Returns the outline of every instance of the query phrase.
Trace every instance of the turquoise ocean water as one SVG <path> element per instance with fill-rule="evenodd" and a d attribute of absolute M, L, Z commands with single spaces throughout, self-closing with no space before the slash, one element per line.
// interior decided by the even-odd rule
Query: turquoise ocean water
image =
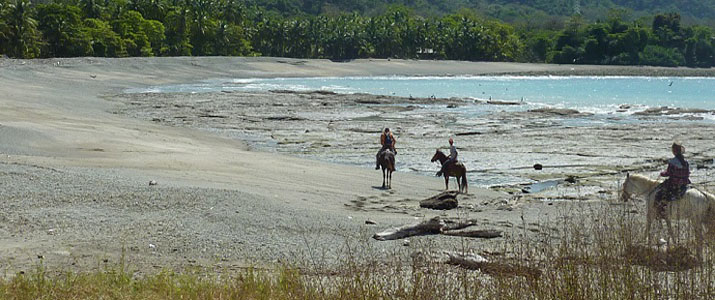
<path fill-rule="evenodd" d="M 302 78 L 246 79 L 212 79 L 195 83 L 159 86 L 131 90 L 128 92 L 200 92 L 225 91 L 258 91 L 281 90 L 308 91 L 322 90 L 340 93 L 364 93 L 384 95 L 449 98 L 453 97 L 476 100 L 524 101 L 527 105 L 521 106 L 521 110 L 536 107 L 568 108 L 590 113 L 601 114 L 622 113 L 626 114 L 652 107 L 665 106 L 683 108 L 715 110 L 715 77 L 589 77 L 563 77 L 541 76 L 537 77 L 505 76 L 417 77 L 391 76 L 380 77 L 336 77 Z M 713 120 L 712 115 L 703 117 Z"/>

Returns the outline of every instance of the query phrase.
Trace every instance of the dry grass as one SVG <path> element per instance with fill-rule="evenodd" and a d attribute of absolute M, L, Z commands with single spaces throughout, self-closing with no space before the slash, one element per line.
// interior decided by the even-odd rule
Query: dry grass
<path fill-rule="evenodd" d="M 503 238 L 503 255 L 491 256 L 489 263 L 463 267 L 454 266 L 412 254 L 415 249 L 380 255 L 365 250 L 372 241 L 360 241 L 345 246 L 341 251 L 342 260 L 333 264 L 314 261 L 320 255 L 304 255 L 308 260 L 277 267 L 272 271 L 249 269 L 228 275 L 184 274 L 165 272 L 134 279 L 123 264 L 98 272 L 76 274 L 67 272 L 50 276 L 42 266 L 27 274 L 21 274 L 0 282 L 0 299 L 711 299 L 715 298 L 715 254 L 712 235 L 706 241 L 702 259 L 696 258 L 687 241 L 692 241 L 687 224 L 679 227 L 681 245 L 670 249 L 645 246 L 643 215 L 628 213 L 620 207 L 605 205 L 599 209 L 567 211 L 555 224 L 558 230 L 543 230 L 536 233 L 519 229 Z M 419 246 L 420 251 L 436 247 L 427 243 Z M 554 224 L 543 224 L 553 229 Z"/>

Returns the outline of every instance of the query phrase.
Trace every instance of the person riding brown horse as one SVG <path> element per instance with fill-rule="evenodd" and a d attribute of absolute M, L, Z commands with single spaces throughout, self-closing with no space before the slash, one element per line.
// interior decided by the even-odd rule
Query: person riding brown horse
<path fill-rule="evenodd" d="M 452 138 L 449 138 L 450 150 L 450 154 L 447 161 L 442 163 L 441 169 L 436 174 L 437 177 L 441 176 L 445 171 L 445 170 L 453 164 L 457 162 L 457 158 L 458 154 L 455 145 L 454 147 L 454 142 Z"/>
<path fill-rule="evenodd" d="M 468 186 L 466 174 L 467 172 L 466 167 L 460 162 L 455 163 L 450 163 L 445 169 L 443 173 L 445 180 L 445 189 L 449 190 L 448 189 L 449 185 L 449 177 L 451 176 L 457 178 L 458 187 L 460 192 L 468 193 Z M 449 158 L 444 153 L 437 149 L 434 155 L 431 160 L 431 162 L 439 161 L 442 165 L 442 166 L 446 165 Z"/>
<path fill-rule="evenodd" d="M 380 169 L 380 156 L 382 152 L 387 150 L 391 150 L 393 154 L 396 154 L 395 143 L 396 145 L 396 140 L 389 128 L 385 128 L 380 138 L 380 142 L 382 147 L 376 155 L 376 170 Z"/>
<path fill-rule="evenodd" d="M 382 168 L 383 175 L 383 179 L 382 188 L 390 189 L 392 180 L 391 178 L 392 174 L 395 170 L 395 154 L 391 151 L 382 151 L 378 156 L 378 163 Z"/>

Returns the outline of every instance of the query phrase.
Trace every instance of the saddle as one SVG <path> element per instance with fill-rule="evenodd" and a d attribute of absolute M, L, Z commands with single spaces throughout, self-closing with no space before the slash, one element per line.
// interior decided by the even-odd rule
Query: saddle
<path fill-rule="evenodd" d="M 654 204 L 658 217 L 662 218 L 666 218 L 666 209 L 670 202 L 673 202 L 677 200 L 682 198 L 690 187 L 688 186 L 684 186 L 677 188 L 673 188 L 666 185 L 661 185 L 656 188 L 655 195 L 655 199 Z"/>

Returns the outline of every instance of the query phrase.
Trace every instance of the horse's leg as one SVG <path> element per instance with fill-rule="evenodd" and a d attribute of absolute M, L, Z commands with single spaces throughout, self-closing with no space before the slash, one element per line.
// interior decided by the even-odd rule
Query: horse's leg
<path fill-rule="evenodd" d="M 386 185 L 386 176 L 385 169 L 386 168 L 382 167 L 383 179 L 382 188 L 384 189 Z"/>
<path fill-rule="evenodd" d="M 391 177 L 393 172 L 394 171 L 390 170 L 388 172 L 388 188 L 391 189 L 391 185 L 392 179 Z"/>
<path fill-rule="evenodd" d="M 646 229 L 647 241 L 647 245 L 651 245 L 652 239 L 652 235 L 651 228 L 653 216 L 653 209 L 650 203 L 649 205 L 647 200 L 646 202 L 647 207 L 646 210 Z"/>
<path fill-rule="evenodd" d="M 467 194 L 468 194 L 468 186 L 466 174 L 465 172 L 462 177 L 462 185 L 464 189 L 464 193 Z"/>
<path fill-rule="evenodd" d="M 448 177 L 445 173 L 444 177 L 445 179 L 445 190 L 449 190 L 448 189 L 449 175 Z"/>
<path fill-rule="evenodd" d="M 698 260 L 702 261 L 703 259 L 702 253 L 703 251 L 704 243 L 703 228 L 705 224 L 702 217 L 695 217 L 690 219 L 693 224 L 690 225 L 695 227 L 694 228 L 697 240 L 698 245 L 697 246 L 697 254 Z"/>
<path fill-rule="evenodd" d="M 672 226 L 669 215 L 668 214 L 665 218 L 666 223 L 669 237 L 671 239 L 672 243 L 674 243 L 676 242 L 675 235 L 673 231 Z"/>

